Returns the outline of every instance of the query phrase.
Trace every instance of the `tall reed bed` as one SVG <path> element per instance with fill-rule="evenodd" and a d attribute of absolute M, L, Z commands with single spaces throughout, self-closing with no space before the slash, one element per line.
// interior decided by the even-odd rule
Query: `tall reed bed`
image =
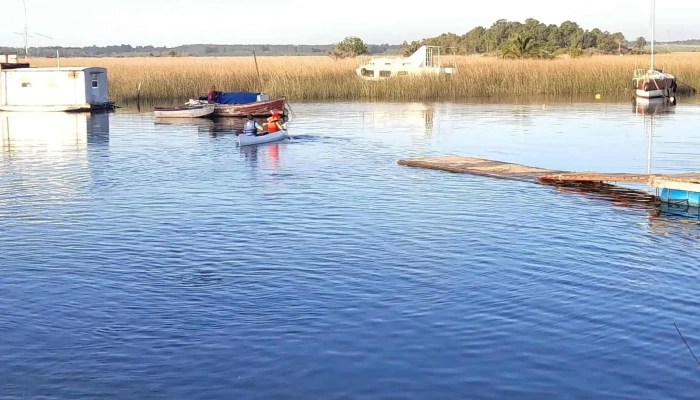
<path fill-rule="evenodd" d="M 137 89 L 141 82 L 141 99 L 148 101 L 181 101 L 206 93 L 212 85 L 223 91 L 263 90 L 274 96 L 285 96 L 294 101 L 368 100 L 377 101 L 406 101 L 457 100 L 475 97 L 549 95 L 582 96 L 597 94 L 623 96 L 631 93 L 632 70 L 636 67 L 647 68 L 649 63 L 648 56 L 600 56 L 578 59 L 532 60 L 507 60 L 477 56 L 466 56 L 457 58 L 459 74 L 449 79 L 440 79 L 433 77 L 406 77 L 377 81 L 364 81 L 354 73 L 360 62 L 357 58 L 335 61 L 327 57 L 258 57 L 258 63 L 262 80 L 262 87 L 258 78 L 252 57 L 98 58 L 61 59 L 61 66 L 101 66 L 109 69 L 110 96 L 117 101 L 134 101 L 137 95 Z M 700 89 L 700 54 L 671 54 L 657 56 L 657 66 L 675 74 L 681 82 Z M 31 61 L 33 66 L 52 66 L 56 60 L 36 59 Z"/>

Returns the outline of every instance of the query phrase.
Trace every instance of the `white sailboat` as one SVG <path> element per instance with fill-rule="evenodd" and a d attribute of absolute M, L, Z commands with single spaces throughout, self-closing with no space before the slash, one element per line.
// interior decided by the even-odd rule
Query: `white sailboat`
<path fill-rule="evenodd" d="M 660 69 L 656 69 L 654 64 L 655 26 L 656 0 L 651 0 L 651 45 L 650 68 L 647 70 L 639 69 L 635 69 L 633 76 L 633 87 L 637 98 L 644 99 L 666 99 L 675 105 L 675 98 L 677 87 L 677 81 L 674 76 Z"/>

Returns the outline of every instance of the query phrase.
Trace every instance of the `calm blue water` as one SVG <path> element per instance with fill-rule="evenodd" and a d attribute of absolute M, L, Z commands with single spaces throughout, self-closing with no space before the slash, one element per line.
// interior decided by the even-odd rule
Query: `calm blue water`
<path fill-rule="evenodd" d="M 401 167 L 398 159 L 452 153 L 559 169 L 646 172 L 651 128 L 651 170 L 657 172 L 700 171 L 700 104 L 679 104 L 674 113 L 652 117 L 636 114 L 631 104 L 535 104 L 414 104 L 319 104 L 293 105 L 298 117 L 289 124 L 294 140 L 241 151 L 228 124 L 155 124 L 151 115 L 122 112 L 107 116 L 30 116 L 3 114 L 0 171 L 0 398 L 325 399 L 695 399 L 700 389 L 700 370 L 675 330 L 675 321 L 695 351 L 700 352 L 699 288 L 700 226 L 692 215 L 671 216 L 656 207 L 599 195 L 581 195 L 552 187 Z"/>

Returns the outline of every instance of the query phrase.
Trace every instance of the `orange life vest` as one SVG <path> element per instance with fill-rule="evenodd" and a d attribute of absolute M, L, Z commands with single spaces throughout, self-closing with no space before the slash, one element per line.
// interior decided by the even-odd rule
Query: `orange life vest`
<path fill-rule="evenodd" d="M 273 133 L 278 131 L 281 129 L 279 129 L 277 121 L 274 121 L 268 124 L 268 133 Z"/>

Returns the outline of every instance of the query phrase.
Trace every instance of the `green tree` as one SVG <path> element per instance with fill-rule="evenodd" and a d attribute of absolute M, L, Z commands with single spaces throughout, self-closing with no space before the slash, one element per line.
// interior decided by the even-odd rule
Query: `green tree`
<path fill-rule="evenodd" d="M 611 37 L 613 41 L 617 44 L 618 48 L 618 53 L 621 54 L 625 51 L 627 50 L 627 42 L 623 34 L 619 32 L 615 33 L 611 36 Z"/>
<path fill-rule="evenodd" d="M 574 49 L 586 50 L 595 49 L 608 53 L 625 52 L 627 43 L 622 34 L 606 32 L 599 29 L 585 30 L 573 21 L 565 21 L 559 25 L 543 23 L 533 18 L 529 18 L 522 23 L 503 19 L 498 20 L 487 28 L 479 26 L 460 36 L 449 32 L 436 37 L 423 39 L 418 43 L 448 47 L 456 47 L 459 54 L 480 53 L 486 53 L 510 46 L 510 40 L 517 34 L 537 44 L 540 56 L 556 53 L 564 54 Z"/>
<path fill-rule="evenodd" d="M 174 57 L 178 54 L 173 50 L 171 50 L 168 54 L 169 56 Z"/>
<path fill-rule="evenodd" d="M 645 38 L 640 36 L 636 40 L 636 48 L 640 49 L 644 48 L 647 44 L 647 42 Z"/>
<path fill-rule="evenodd" d="M 368 49 L 365 43 L 360 38 L 351 36 L 346 38 L 335 46 L 339 52 L 345 53 L 351 56 L 357 56 L 369 53 Z"/>
<path fill-rule="evenodd" d="M 518 33 L 515 33 L 502 48 L 502 56 L 505 58 L 539 58 L 541 54 L 540 45 L 531 37 L 524 36 Z"/>

